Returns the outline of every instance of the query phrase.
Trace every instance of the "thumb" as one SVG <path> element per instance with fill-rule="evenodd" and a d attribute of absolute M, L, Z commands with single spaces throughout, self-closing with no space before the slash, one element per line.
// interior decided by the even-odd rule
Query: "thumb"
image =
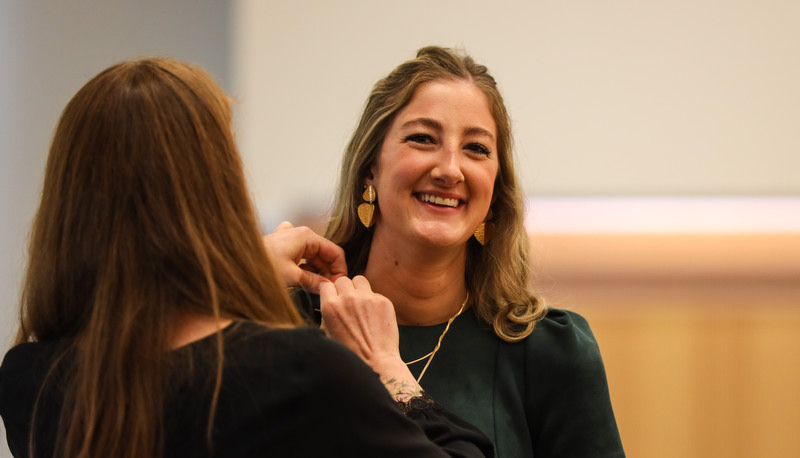
<path fill-rule="evenodd" d="M 283 221 L 271 232 L 274 233 L 283 230 L 289 229 L 293 228 L 293 225 L 288 221 Z"/>
<path fill-rule="evenodd" d="M 298 280 L 298 285 L 304 289 L 316 294 L 320 294 L 320 284 L 323 282 L 328 282 L 329 280 L 321 275 L 305 270 L 301 270 L 300 278 Z"/>

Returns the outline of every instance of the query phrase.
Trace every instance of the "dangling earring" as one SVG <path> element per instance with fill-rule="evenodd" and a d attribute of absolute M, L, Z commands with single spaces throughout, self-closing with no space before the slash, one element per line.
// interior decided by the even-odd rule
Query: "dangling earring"
<path fill-rule="evenodd" d="M 494 224 L 490 221 L 493 216 L 491 208 L 490 208 L 484 220 L 477 228 L 474 232 L 474 236 L 477 241 L 483 246 L 490 242 L 493 237 L 494 233 Z"/>
<path fill-rule="evenodd" d="M 357 210 L 359 218 L 363 225 L 368 228 L 374 224 L 374 219 L 376 191 L 372 185 L 368 185 L 361 196 L 366 201 L 358 206 Z"/>

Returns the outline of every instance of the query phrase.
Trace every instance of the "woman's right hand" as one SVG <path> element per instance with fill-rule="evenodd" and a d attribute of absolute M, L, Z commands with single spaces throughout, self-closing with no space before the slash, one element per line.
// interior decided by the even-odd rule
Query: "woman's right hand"
<path fill-rule="evenodd" d="M 404 402 L 413 397 L 421 394 L 421 389 L 408 368 L 402 360 L 399 351 L 399 333 L 393 304 L 386 297 L 372 291 L 368 280 L 362 276 L 356 276 L 351 280 L 346 277 L 341 277 L 332 282 L 323 282 L 320 286 L 320 301 L 323 327 L 329 336 L 343 344 L 358 355 L 377 373 L 395 400 Z"/>
<path fill-rule="evenodd" d="M 343 249 L 307 227 L 294 227 L 288 221 L 284 221 L 270 234 L 263 237 L 263 243 L 269 254 L 277 275 L 289 287 L 298 286 L 315 293 L 319 292 L 319 284 L 328 280 L 332 281 L 347 274 L 347 268 Z"/>

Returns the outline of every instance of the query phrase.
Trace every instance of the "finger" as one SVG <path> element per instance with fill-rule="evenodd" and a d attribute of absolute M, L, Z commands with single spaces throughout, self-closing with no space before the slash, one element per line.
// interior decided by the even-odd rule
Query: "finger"
<path fill-rule="evenodd" d="M 300 226 L 285 233 L 291 235 L 286 242 L 293 244 L 292 253 L 296 261 L 304 259 L 315 267 L 317 272 L 331 279 L 335 279 L 347 274 L 347 267 L 344 250 L 333 242 L 316 233 L 308 227 Z M 273 233 L 279 232 L 281 227 L 291 228 L 291 223 L 283 222 Z"/>
<path fill-rule="evenodd" d="M 283 230 L 289 229 L 293 228 L 293 224 L 288 221 L 283 221 L 271 232 L 274 233 Z"/>
<path fill-rule="evenodd" d="M 319 270 L 313 263 L 309 262 L 302 262 L 302 260 L 300 264 L 298 264 L 298 268 L 313 273 L 319 274 L 324 276 L 326 273 L 322 271 Z"/>
<path fill-rule="evenodd" d="M 355 291 L 352 280 L 345 276 L 342 276 L 335 280 L 334 284 L 339 295 L 345 294 L 345 293 Z"/>
<path fill-rule="evenodd" d="M 333 274 L 325 269 L 324 267 L 320 269 L 313 265 L 311 262 L 299 264 L 298 268 L 303 270 L 309 272 L 316 274 L 322 277 L 326 280 L 333 282 L 339 278 L 347 276 L 343 273 Z"/>
<path fill-rule="evenodd" d="M 326 279 L 332 282 L 334 282 L 340 278 L 347 278 L 346 273 L 342 273 L 344 274 L 330 274 L 330 276 L 328 277 L 326 277 Z"/>
<path fill-rule="evenodd" d="M 332 277 L 337 276 L 347 275 L 347 267 L 344 250 L 333 242 L 320 236 L 314 240 L 313 246 L 307 247 L 307 251 L 303 256 L 319 270 L 327 272 Z"/>
<path fill-rule="evenodd" d="M 358 275 L 353 278 L 352 282 L 355 289 L 361 290 L 372 291 L 371 286 L 365 276 Z"/>
<path fill-rule="evenodd" d="M 302 269 L 298 281 L 298 285 L 303 288 L 313 293 L 319 293 L 321 284 L 326 283 L 332 283 L 328 279 L 318 274 Z"/>
<path fill-rule="evenodd" d="M 320 306 L 331 300 L 336 298 L 338 296 L 337 289 L 332 282 L 327 281 L 320 283 L 319 287 L 320 301 Z"/>
<path fill-rule="evenodd" d="M 335 282 L 339 278 L 346 277 L 346 273 L 333 274 L 325 269 L 320 270 L 310 262 L 306 262 L 308 263 L 303 263 L 298 266 L 301 269 L 310 273 L 319 275 L 321 277 L 320 281 L 326 281 Z"/>

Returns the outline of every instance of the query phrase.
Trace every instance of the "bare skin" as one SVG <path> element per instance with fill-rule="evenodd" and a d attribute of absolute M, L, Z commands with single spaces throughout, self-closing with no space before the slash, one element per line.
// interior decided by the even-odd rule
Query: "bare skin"
<path fill-rule="evenodd" d="M 399 343 L 399 333 L 392 303 L 382 295 L 373 292 L 367 279 L 362 276 L 356 276 L 351 280 L 344 276 L 333 282 L 324 282 L 320 288 L 321 310 L 324 328 L 330 336 L 351 349 L 377 373 L 391 395 L 396 401 L 405 402 L 413 397 L 421 395 L 421 388 L 400 356 L 398 347 Z"/>
<path fill-rule="evenodd" d="M 429 325 L 445 322 L 458 311 L 467 291 L 464 279 L 467 241 L 486 216 L 492 201 L 494 185 L 498 170 L 496 126 L 486 95 L 468 80 L 436 80 L 420 86 L 408 104 L 397 114 L 385 136 L 377 161 L 371 168 L 364 184 L 375 186 L 379 209 L 365 274 L 375 291 L 391 299 L 396 309 L 398 323 L 406 325 Z"/>
<path fill-rule="evenodd" d="M 318 294 L 320 282 L 333 281 L 340 277 L 347 275 L 347 270 L 344 252 L 339 246 L 317 234 L 307 227 L 294 227 L 288 221 L 284 221 L 270 234 L 263 237 L 264 244 L 270 256 L 277 274 L 289 287 L 298 286 Z"/>
<path fill-rule="evenodd" d="M 395 308 L 398 324 L 424 326 L 445 322 L 457 312 L 466 294 L 466 286 L 464 280 L 465 250 L 445 250 L 437 255 L 430 250 L 415 250 L 384 242 L 388 240 L 380 237 L 381 227 L 377 227 L 368 262 L 364 275 L 370 280 L 373 290 L 391 298 Z"/>
<path fill-rule="evenodd" d="M 191 313 L 185 313 L 179 320 L 175 328 L 175 333 L 172 344 L 173 349 L 181 347 L 206 337 L 226 327 L 233 322 L 229 319 L 218 319 L 210 315 Z"/>

